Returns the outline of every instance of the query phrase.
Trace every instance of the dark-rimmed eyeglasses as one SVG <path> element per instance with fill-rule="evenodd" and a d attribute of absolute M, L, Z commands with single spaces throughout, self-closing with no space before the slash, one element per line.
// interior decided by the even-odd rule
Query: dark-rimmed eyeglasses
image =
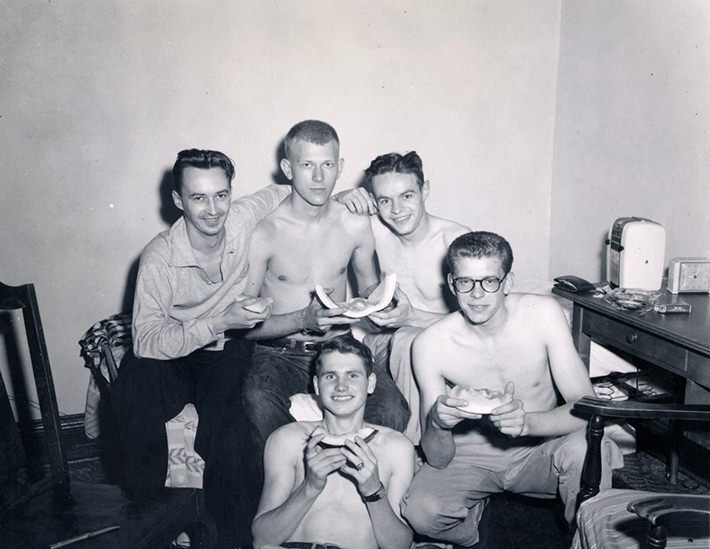
<path fill-rule="evenodd" d="M 487 293 L 494 293 L 498 291 L 507 274 L 503 278 L 493 277 L 486 277 L 482 279 L 474 279 L 467 277 L 452 278 L 453 285 L 457 293 L 468 293 L 472 291 L 477 283 L 479 283 L 483 291 Z"/>

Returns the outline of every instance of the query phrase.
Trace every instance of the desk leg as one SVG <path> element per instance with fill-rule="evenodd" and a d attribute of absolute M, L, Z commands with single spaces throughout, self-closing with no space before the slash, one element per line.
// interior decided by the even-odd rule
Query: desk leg
<path fill-rule="evenodd" d="M 572 332 L 573 342 L 580 357 L 584 362 L 589 370 L 590 347 L 591 338 L 583 332 L 583 324 L 584 308 L 575 303 L 573 307 L 572 324 Z"/>

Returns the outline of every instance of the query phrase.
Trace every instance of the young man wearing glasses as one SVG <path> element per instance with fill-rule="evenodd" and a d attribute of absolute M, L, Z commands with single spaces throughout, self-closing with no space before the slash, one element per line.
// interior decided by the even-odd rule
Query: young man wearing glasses
<path fill-rule="evenodd" d="M 417 532 L 467 548 L 479 541 L 478 526 L 488 494 L 508 491 L 534 497 L 553 498 L 559 492 L 568 524 L 573 521 L 586 445 L 584 421 L 570 414 L 572 403 L 583 396 L 594 396 L 588 374 L 573 345 L 569 328 L 560 306 L 552 297 L 529 294 L 513 294 L 512 251 L 508 242 L 495 233 L 471 232 L 458 237 L 448 249 L 447 260 L 451 271 L 447 280 L 460 309 L 427 328 L 413 342 L 413 366 L 421 391 L 422 448 L 427 460 L 415 477 L 403 505 L 403 514 Z M 466 400 L 449 395 L 453 386 L 497 392 L 505 404 L 473 414 Z M 620 457 L 614 444 L 606 440 L 602 487 L 610 487 L 611 456 Z M 559 406 L 557 392 L 565 402 Z"/>

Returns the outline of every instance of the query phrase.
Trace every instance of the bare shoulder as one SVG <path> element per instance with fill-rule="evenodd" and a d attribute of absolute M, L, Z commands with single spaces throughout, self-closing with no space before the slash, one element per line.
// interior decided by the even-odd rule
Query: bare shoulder
<path fill-rule="evenodd" d="M 387 427 L 378 425 L 369 425 L 378 430 L 378 434 L 372 441 L 373 450 L 379 455 L 381 454 L 386 456 L 390 459 L 395 456 L 408 456 L 414 452 L 414 448 L 412 443 L 404 434 Z"/>
<path fill-rule="evenodd" d="M 293 422 L 282 426 L 277 429 L 268 437 L 265 452 L 270 453 L 275 453 L 282 456 L 301 455 L 311 433 L 317 424 L 317 422 Z"/>
<path fill-rule="evenodd" d="M 511 293 L 507 298 L 515 301 L 516 306 L 521 308 L 543 312 L 554 312 L 563 309 L 554 297 L 550 295 L 523 293 Z"/>
<path fill-rule="evenodd" d="M 448 340 L 453 332 L 457 327 L 460 322 L 461 316 L 460 312 L 456 311 L 445 316 L 435 322 L 420 332 L 414 340 L 414 345 L 420 346 L 424 346 L 444 340 Z"/>
<path fill-rule="evenodd" d="M 548 319 L 562 314 L 562 307 L 553 296 L 528 293 L 511 293 L 508 297 L 509 302 L 520 315 L 534 315 L 538 320 L 543 318 Z"/>
<path fill-rule="evenodd" d="M 329 204 L 330 212 L 329 212 L 334 222 L 354 233 L 364 232 L 372 230 L 371 228 L 369 216 L 362 215 L 350 212 L 345 205 L 332 199 Z"/>
<path fill-rule="evenodd" d="M 435 230 L 441 234 L 447 246 L 456 238 L 461 235 L 471 231 L 469 227 L 460 224 L 454 221 L 431 215 L 430 216 L 431 223 Z"/>

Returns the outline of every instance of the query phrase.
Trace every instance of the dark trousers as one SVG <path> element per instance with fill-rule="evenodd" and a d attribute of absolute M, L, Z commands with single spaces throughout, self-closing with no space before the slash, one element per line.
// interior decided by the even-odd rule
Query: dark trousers
<path fill-rule="evenodd" d="M 251 368 L 245 380 L 243 391 L 244 407 L 255 447 L 255 454 L 260 457 L 260 475 L 263 471 L 263 452 L 268 436 L 279 427 L 295 420 L 289 413 L 290 403 L 290 396 L 299 393 L 313 393 L 312 378 L 314 374 L 316 352 L 293 350 L 259 345 L 258 341 L 253 357 Z M 410 413 L 406 400 L 399 390 L 388 372 L 375 370 L 377 378 L 375 391 L 367 399 L 364 418 L 367 422 L 388 427 L 402 432 L 407 425 Z"/>
<path fill-rule="evenodd" d="M 228 547 L 251 544 L 250 525 L 254 515 L 261 487 L 256 480 L 254 459 L 249 450 L 248 435 L 241 400 L 242 383 L 250 362 L 254 344 L 245 340 L 232 339 L 221 352 L 198 350 L 185 357 L 172 360 L 140 359 L 129 353 L 123 359 L 118 377 L 110 389 L 114 422 L 123 462 L 123 486 L 131 495 L 160 495 L 166 478 L 168 449 L 165 423 L 179 413 L 186 403 L 194 403 L 199 416 L 195 449 L 205 461 L 203 482 L 207 507 L 218 525 L 220 546 Z"/>

